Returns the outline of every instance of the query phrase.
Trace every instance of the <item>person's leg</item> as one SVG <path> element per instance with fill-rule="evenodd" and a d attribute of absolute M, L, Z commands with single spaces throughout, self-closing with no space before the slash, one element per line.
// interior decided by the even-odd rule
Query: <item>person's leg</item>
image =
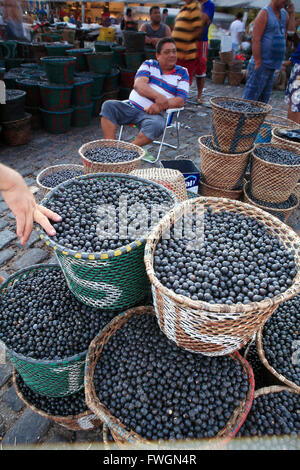
<path fill-rule="evenodd" d="M 195 69 L 195 60 L 190 60 L 178 59 L 177 61 L 177 65 L 184 67 L 188 70 L 189 78 L 189 82 L 190 86 L 191 86 L 193 82 L 193 78 Z"/>
<path fill-rule="evenodd" d="M 103 103 L 100 114 L 101 118 L 101 126 L 103 134 L 105 139 L 111 139 L 115 140 L 116 136 L 116 130 L 118 125 L 127 124 L 135 124 L 136 115 L 140 112 L 137 109 L 132 107 L 127 104 L 117 100 L 108 100 Z"/>
<path fill-rule="evenodd" d="M 196 82 L 198 93 L 197 100 L 199 104 L 201 103 L 202 99 L 202 95 L 205 82 L 206 73 L 207 67 L 207 58 L 208 42 L 206 41 L 198 41 L 197 44 L 197 57 L 195 63 L 195 74 Z"/>
<path fill-rule="evenodd" d="M 258 100 L 265 103 L 268 103 L 272 92 L 275 78 L 275 70 L 267 69 L 266 68 L 261 78 L 262 82 L 264 83 L 264 87 L 262 90 Z"/>
<path fill-rule="evenodd" d="M 139 132 L 135 139 L 131 142 L 134 144 L 141 147 L 146 145 L 152 142 L 152 139 L 150 139 L 141 132 Z"/>
<path fill-rule="evenodd" d="M 264 91 L 267 85 L 267 81 L 270 75 L 266 73 L 266 69 L 262 66 L 255 70 L 254 69 L 254 64 L 250 63 L 248 67 L 248 78 L 244 89 L 243 98 L 244 99 L 256 101 L 262 101 L 260 97 L 264 96 Z M 272 84 L 273 87 L 273 81 Z"/>

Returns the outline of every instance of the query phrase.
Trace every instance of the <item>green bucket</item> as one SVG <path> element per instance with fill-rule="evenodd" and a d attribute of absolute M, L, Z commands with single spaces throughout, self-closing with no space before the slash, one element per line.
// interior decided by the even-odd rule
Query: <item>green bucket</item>
<path fill-rule="evenodd" d="M 61 134 L 65 133 L 69 131 L 71 127 L 71 120 L 73 109 L 71 108 L 67 109 L 63 111 L 50 111 L 40 108 L 40 110 L 42 113 L 43 121 L 45 130 L 53 134 Z"/>
<path fill-rule="evenodd" d="M 77 252 L 56 243 L 41 229 L 41 237 L 55 252 L 68 284 L 70 290 L 79 301 L 87 305 L 107 310 L 120 310 L 134 306 L 143 300 L 150 293 L 150 283 L 148 279 L 144 262 L 144 251 L 146 239 L 142 238 L 120 248 L 106 252 L 87 253 L 83 252 Z M 177 199 L 173 192 L 154 182 L 127 174 L 109 173 L 99 173 L 95 174 L 88 174 L 60 184 L 46 195 L 41 204 L 47 207 L 60 193 L 60 199 L 68 191 L 72 192 L 78 183 L 82 183 L 86 180 L 103 181 L 111 180 L 120 183 L 130 180 L 138 181 L 141 192 L 145 186 L 159 188 L 167 195 L 170 209 L 177 203 Z"/>
<path fill-rule="evenodd" d="M 122 100 L 126 100 L 128 99 L 130 94 L 132 90 L 131 88 L 121 87 L 120 85 L 119 92 L 119 100 L 124 101 Z"/>
<path fill-rule="evenodd" d="M 93 110 L 93 103 L 83 106 L 73 107 L 72 120 L 71 119 L 72 126 L 77 127 L 84 127 L 88 126 L 91 122 Z"/>
<path fill-rule="evenodd" d="M 100 114 L 103 101 L 104 94 L 101 95 L 97 97 L 93 97 L 92 95 L 92 102 L 93 106 L 92 111 L 92 116 L 95 117 L 99 117 L 99 113 Z"/>
<path fill-rule="evenodd" d="M 74 80 L 74 76 L 76 60 L 76 57 L 41 57 L 41 62 L 47 75 L 49 82 L 68 85 L 73 84 Z"/>
<path fill-rule="evenodd" d="M 84 384 L 84 367 L 86 351 L 76 355 L 60 360 L 37 360 L 15 352 L 7 347 L 7 355 L 13 365 L 22 377 L 25 383 L 34 391 L 44 396 L 59 397 L 70 395 L 82 389 Z M 6 291 L 14 288 L 18 281 L 27 277 L 33 271 L 39 271 L 47 269 L 61 269 L 55 264 L 47 265 L 34 265 L 23 269 L 11 275 L 1 286 L 1 296 L 5 296 Z"/>
<path fill-rule="evenodd" d="M 75 80 L 72 91 L 71 100 L 72 105 L 82 107 L 80 106 L 85 106 L 91 104 L 92 88 L 93 84 L 93 80 L 88 78 L 84 79 L 83 79 L 76 77 Z"/>
<path fill-rule="evenodd" d="M 4 67 L 0 67 L 0 80 L 3 80 L 4 78 L 4 76 L 6 72 L 6 68 Z"/>
<path fill-rule="evenodd" d="M 144 60 L 145 54 L 140 52 L 126 52 L 125 55 L 125 60 L 126 68 L 132 70 L 137 70 L 143 62 Z"/>
<path fill-rule="evenodd" d="M 85 73 L 81 73 L 75 74 L 76 77 L 80 77 L 82 80 L 91 79 L 93 80 L 91 94 L 93 97 L 97 97 L 101 95 L 103 93 L 104 87 L 104 83 L 106 76 L 107 75 L 101 74 L 97 74 L 92 72 L 89 72 Z"/>
<path fill-rule="evenodd" d="M 17 56 L 17 41 L 11 40 L 6 40 L 1 43 L 2 46 L 3 56 L 5 59 L 12 58 L 16 58 Z"/>
<path fill-rule="evenodd" d="M 71 85 L 63 86 L 65 85 L 59 85 L 53 84 L 46 82 L 39 82 L 41 101 L 43 109 L 49 111 L 62 111 L 66 110 L 70 108 L 71 99 L 73 86 Z"/>
<path fill-rule="evenodd" d="M 89 69 L 92 72 L 100 74 L 109 74 L 111 73 L 113 58 L 113 52 L 101 52 L 97 53 L 87 54 L 87 57 Z"/>
<path fill-rule="evenodd" d="M 88 65 L 86 55 L 88 53 L 92 53 L 93 51 L 92 49 L 84 48 L 81 49 L 76 49 L 68 50 L 64 53 L 68 56 L 72 55 L 70 56 L 76 57 L 76 61 L 75 68 L 76 72 L 88 71 Z"/>
<path fill-rule="evenodd" d="M 151 59 L 155 59 L 156 61 L 156 50 L 153 48 L 145 48 L 145 59 L 147 60 Z"/>
<path fill-rule="evenodd" d="M 40 66 L 38 65 L 40 64 L 34 63 L 22 63 L 21 66 L 21 68 L 24 68 L 24 71 L 41 70 L 42 70 Z"/>
<path fill-rule="evenodd" d="M 63 56 L 66 52 L 67 51 L 74 48 L 74 46 L 73 45 L 60 43 L 60 44 L 47 45 L 45 46 L 47 51 L 48 56 L 55 57 L 59 57 Z"/>
<path fill-rule="evenodd" d="M 115 45 L 117 46 L 112 47 L 113 55 L 113 66 L 122 67 L 120 68 L 125 67 L 125 56 L 126 48 L 123 46 Z"/>
<path fill-rule="evenodd" d="M 17 87 L 22 90 L 26 92 L 25 102 L 25 106 L 28 106 L 37 107 L 41 105 L 40 88 L 40 84 L 38 81 L 30 79 L 31 78 L 24 78 L 16 80 Z"/>
<path fill-rule="evenodd" d="M 11 69 L 20 67 L 21 65 L 24 61 L 24 59 L 20 58 L 8 58 L 6 59 L 5 60 L 5 66 L 7 71 L 9 71 Z"/>
<path fill-rule="evenodd" d="M 114 43 L 113 42 L 103 41 L 95 41 L 94 45 L 95 47 L 95 51 L 98 52 L 111 52 L 112 48 Z"/>
<path fill-rule="evenodd" d="M 120 71 L 117 69 L 113 69 L 111 74 L 107 75 L 106 74 L 104 85 L 104 92 L 109 92 L 118 88 L 119 87 L 120 75 Z"/>

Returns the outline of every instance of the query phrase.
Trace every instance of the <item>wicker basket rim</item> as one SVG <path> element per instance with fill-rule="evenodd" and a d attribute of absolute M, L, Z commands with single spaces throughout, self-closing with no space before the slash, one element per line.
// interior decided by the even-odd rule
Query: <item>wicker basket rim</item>
<path fill-rule="evenodd" d="M 69 168 L 81 169 L 83 172 L 84 168 L 82 165 L 76 164 L 60 164 L 51 166 L 45 168 L 39 172 L 36 178 L 37 185 L 42 189 L 49 190 L 54 189 L 43 185 L 41 182 L 42 177 L 43 179 L 44 174 L 48 174 L 49 171 L 53 170 L 57 170 Z"/>
<path fill-rule="evenodd" d="M 25 117 L 22 118 L 14 121 L 4 121 L 0 124 L 3 125 L 7 125 L 7 126 L 16 124 L 20 122 L 21 121 L 29 121 L 31 119 L 32 115 L 32 114 L 25 112 L 24 113 Z"/>
<path fill-rule="evenodd" d="M 217 188 L 210 185 L 209 185 L 202 180 L 200 176 L 200 184 L 208 188 L 209 189 L 220 191 L 224 193 L 235 193 L 233 194 L 242 193 L 243 191 L 243 186 L 241 186 L 241 189 L 234 189 L 230 190 L 230 189 Z"/>
<path fill-rule="evenodd" d="M 266 117 L 265 122 L 267 124 L 271 124 L 275 123 L 273 121 L 277 119 L 280 120 L 282 120 L 282 122 L 291 123 L 292 126 L 293 122 L 295 127 L 300 127 L 300 125 L 297 125 L 297 123 L 287 118 L 278 115 L 274 115 L 270 114 Z M 278 122 L 278 126 L 280 125 Z"/>
<path fill-rule="evenodd" d="M 294 390 L 298 393 L 300 393 L 300 386 L 296 384 L 278 372 L 269 363 L 265 355 L 264 349 L 263 346 L 263 327 L 258 330 L 256 337 L 256 341 L 258 354 L 260 358 L 260 359 L 266 368 L 277 378 L 285 383 L 288 387 L 293 389 Z"/>
<path fill-rule="evenodd" d="M 246 156 L 251 153 L 252 153 L 255 147 L 255 145 L 252 146 L 251 149 L 244 152 L 234 153 L 224 153 L 214 149 L 212 149 L 203 143 L 204 138 L 211 138 L 211 135 L 203 135 L 198 138 L 198 142 L 200 146 L 201 148 L 201 146 L 208 150 L 211 153 L 219 155 L 223 157 L 231 159 L 232 158 L 238 158 L 242 156 Z"/>
<path fill-rule="evenodd" d="M 33 364 L 42 364 L 46 365 L 57 364 L 64 364 L 67 362 L 73 362 L 82 358 L 86 356 L 87 350 L 81 353 L 62 359 L 48 360 L 36 359 L 29 357 L 24 356 L 23 354 L 17 353 L 11 349 L 5 346 L 6 351 L 10 354 L 19 359 Z M 10 287 L 11 282 L 15 281 L 16 282 L 21 275 L 33 270 L 38 269 L 45 269 L 50 268 L 60 269 L 59 265 L 50 263 L 51 264 L 39 264 L 28 266 L 12 274 L 0 285 L 0 290 L 1 296 L 5 290 Z"/>
<path fill-rule="evenodd" d="M 52 418 L 56 421 L 59 422 L 67 424 L 68 421 L 73 420 L 77 420 L 83 417 L 87 416 L 91 414 L 91 410 L 87 410 L 77 415 L 70 415 L 66 416 L 56 415 L 51 415 L 37 408 L 26 399 L 19 388 L 17 384 L 17 376 L 15 368 L 13 367 L 12 375 L 13 383 L 16 393 L 21 400 L 23 401 L 26 406 L 35 412 L 44 417 L 49 419 Z"/>
<path fill-rule="evenodd" d="M 40 237 L 47 245 L 52 247 L 56 251 L 60 252 L 62 255 L 90 261 L 104 261 L 127 253 L 146 244 L 147 235 L 140 239 L 133 241 L 128 245 L 124 245 L 115 250 L 110 250 L 106 252 L 95 252 L 97 253 L 80 252 L 66 248 L 59 244 L 54 242 L 41 227 L 36 227 L 37 232 L 41 232 Z M 62 183 L 51 189 L 41 202 L 42 206 L 53 196 L 54 192 L 69 185 L 76 179 L 86 179 L 107 178 L 130 179 L 134 179 L 135 181 L 139 181 L 148 185 L 152 185 L 159 188 L 167 193 L 175 206 L 179 201 L 174 193 L 165 187 L 155 182 L 140 177 L 122 173 L 94 173 L 92 174 L 82 175 Z"/>
<path fill-rule="evenodd" d="M 256 155 L 255 151 L 257 148 L 261 148 L 263 146 L 271 146 L 277 149 L 279 148 L 275 143 L 269 142 L 271 143 L 264 143 L 256 144 L 254 150 L 253 148 L 252 154 L 253 158 L 258 159 L 261 164 L 265 164 L 265 166 L 269 166 L 269 167 L 292 169 L 292 168 L 296 169 L 300 169 L 300 163 L 297 165 L 278 164 L 278 163 L 269 162 L 260 158 L 260 157 Z M 286 146 L 286 143 L 282 144 Z M 299 162 L 300 160 L 300 154 L 299 156 Z"/>
<path fill-rule="evenodd" d="M 286 212 L 291 211 L 298 207 L 300 200 L 298 196 L 294 193 L 292 193 L 292 197 L 293 195 L 296 200 L 296 204 L 291 207 L 287 208 L 275 208 L 271 207 L 263 206 L 253 201 L 251 197 L 248 193 L 247 190 L 249 187 L 250 182 L 248 181 L 244 184 L 243 191 L 245 195 L 249 200 L 254 205 L 258 207 L 263 210 L 267 210 L 265 209 L 271 210 L 275 212 Z"/>
<path fill-rule="evenodd" d="M 279 303 L 290 298 L 300 291 L 300 271 L 298 271 L 293 283 L 283 294 L 279 294 L 272 298 L 264 299 L 259 302 L 252 302 L 248 304 L 235 304 L 231 305 L 223 304 L 211 304 L 207 302 L 193 300 L 183 295 L 179 295 L 162 285 L 160 281 L 156 277 L 153 266 L 153 257 L 151 254 L 151 245 L 156 245 L 161 237 L 160 230 L 166 223 L 170 223 L 172 216 L 176 217 L 180 217 L 186 208 L 201 203 L 213 204 L 219 202 L 229 203 L 233 206 L 246 208 L 256 212 L 260 215 L 264 216 L 274 226 L 288 231 L 290 237 L 299 243 L 299 238 L 296 233 L 285 224 L 281 223 L 278 218 L 252 205 L 236 200 L 230 200 L 226 198 L 204 197 L 196 197 L 183 202 L 171 209 L 158 223 L 147 238 L 144 255 L 144 260 L 147 274 L 152 284 L 165 295 L 178 303 L 197 311 L 195 313 L 201 315 L 197 310 L 205 310 L 206 313 L 238 313 L 241 317 L 263 309 L 269 309 L 275 306 Z M 232 211 L 234 207 L 231 207 L 227 210 Z M 241 314 L 241 305 L 244 311 Z"/>
<path fill-rule="evenodd" d="M 231 110 L 226 108 L 226 112 L 228 112 L 234 114 L 235 114 L 258 115 L 270 112 L 272 108 L 272 106 L 263 102 L 248 100 L 240 98 L 216 97 L 214 97 L 210 99 L 210 101 L 211 105 L 217 108 L 218 108 L 224 112 L 224 107 L 217 102 L 228 101 L 243 102 L 251 104 L 256 106 L 262 109 L 262 111 L 260 112 L 253 112 L 249 111 L 249 112 Z"/>
<path fill-rule="evenodd" d="M 300 142 L 297 142 L 286 140 L 282 137 L 277 135 L 276 132 L 278 129 L 282 129 L 278 124 L 276 127 L 272 128 L 271 132 L 273 137 L 274 137 L 279 140 L 283 143 L 288 145 L 292 145 L 299 146 L 300 144 Z"/>
<path fill-rule="evenodd" d="M 100 165 L 105 167 L 107 166 L 111 167 L 113 165 L 121 166 L 121 168 L 126 165 L 137 162 L 142 159 L 145 155 L 145 150 L 138 146 L 134 144 L 125 142 L 126 141 L 120 141 L 112 139 L 100 139 L 98 140 L 92 141 L 82 145 L 79 149 L 78 152 L 81 158 L 94 165 Z M 99 143 L 100 146 L 102 142 L 103 143 L 108 143 L 106 142 L 115 144 L 120 145 L 120 149 L 125 146 L 128 147 L 140 155 L 135 159 L 122 162 L 107 163 L 103 162 L 96 162 L 91 160 L 84 156 L 84 151 L 94 144 Z"/>
<path fill-rule="evenodd" d="M 291 393 L 297 394 L 298 392 L 295 390 L 294 390 L 287 386 L 273 385 L 274 386 L 263 387 L 255 391 L 254 399 L 264 394 L 275 393 L 283 391 L 287 391 Z"/>
<path fill-rule="evenodd" d="M 99 397 L 94 398 L 90 393 L 90 385 L 92 389 L 92 395 L 96 396 L 96 393 L 93 380 L 89 380 L 91 375 L 90 358 L 93 353 L 98 347 L 99 340 L 108 339 L 114 334 L 110 332 L 111 326 L 118 325 L 122 319 L 126 321 L 127 316 L 129 320 L 133 316 L 139 314 L 155 315 L 155 311 L 153 307 L 134 307 L 118 315 L 94 338 L 90 344 L 85 363 L 85 390 L 86 402 L 89 408 L 96 414 L 96 410 L 100 401 Z M 211 442 L 218 438 L 231 438 L 240 428 L 244 422 L 250 409 L 254 399 L 255 391 L 254 374 L 251 366 L 247 360 L 237 351 L 230 354 L 231 359 L 239 362 L 248 376 L 249 386 L 245 399 L 241 403 L 234 411 L 224 427 L 215 437 L 210 439 Z M 105 410 L 106 415 L 108 419 L 104 424 L 110 429 L 110 421 L 115 421 L 120 428 L 132 436 L 133 441 L 153 445 L 152 442 L 143 438 L 133 431 L 129 431 L 127 427 L 117 418 L 113 416 L 105 406 L 101 404 Z M 232 424 L 232 420 L 234 420 L 234 431 L 226 432 L 227 427 Z M 244 411 L 242 417 L 238 420 L 237 411 L 242 408 Z M 94 373 L 93 368 L 91 379 L 93 379 Z M 124 323 L 122 322 L 118 329 L 122 327 Z M 118 433 L 118 431 L 112 427 L 113 431 Z"/>

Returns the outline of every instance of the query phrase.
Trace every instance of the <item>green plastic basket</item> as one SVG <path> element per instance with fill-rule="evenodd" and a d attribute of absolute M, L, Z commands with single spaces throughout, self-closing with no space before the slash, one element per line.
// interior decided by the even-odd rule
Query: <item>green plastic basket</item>
<path fill-rule="evenodd" d="M 8 357 L 13 365 L 22 377 L 27 386 L 41 395 L 53 397 L 61 397 L 70 395 L 82 389 L 84 385 L 84 367 L 87 350 L 81 353 L 61 360 L 37 360 L 17 353 L 10 349 L 6 349 Z M 5 295 L 6 289 L 13 289 L 18 280 L 25 278 L 34 270 L 55 269 L 60 269 L 57 264 L 49 264 L 47 265 L 33 265 L 19 271 L 10 276 L 1 286 L 1 296 Z"/>
<path fill-rule="evenodd" d="M 37 107 L 41 105 L 40 89 L 39 82 L 37 81 L 26 78 L 21 78 L 23 79 L 17 79 L 16 82 L 18 88 L 26 92 L 25 102 L 25 106 L 28 106 Z"/>
<path fill-rule="evenodd" d="M 88 253 L 84 252 L 76 252 L 56 243 L 39 226 L 37 230 L 41 232 L 40 237 L 48 246 L 54 250 L 67 282 L 69 289 L 79 301 L 87 305 L 107 310 L 115 310 L 129 308 L 136 305 L 148 296 L 150 292 L 150 285 L 144 263 L 144 251 L 146 238 L 140 239 L 118 249 L 105 252 Z M 159 187 L 168 197 L 170 204 L 170 209 L 177 203 L 177 199 L 173 192 L 154 182 L 135 176 L 116 173 L 97 173 L 78 177 L 76 180 L 113 180 L 118 181 L 133 180 L 141 182 L 141 187 L 146 186 Z M 54 199 L 57 192 L 62 193 L 64 189 L 71 189 L 75 179 L 60 184 L 46 195 L 41 204 L 47 206 L 48 202 Z"/>
<path fill-rule="evenodd" d="M 50 111 L 62 111 L 68 109 L 70 106 L 72 94 L 73 86 L 68 84 L 67 86 L 63 85 L 53 84 L 46 82 L 39 84 L 41 100 L 42 105 L 43 109 Z"/>
<path fill-rule="evenodd" d="M 84 72 L 82 73 L 77 73 L 76 72 L 75 77 L 81 78 L 82 80 L 91 79 L 93 80 L 91 93 L 92 97 L 98 97 L 103 94 L 104 87 L 104 83 L 106 76 L 107 75 L 102 74 L 98 74 L 91 72 Z"/>
<path fill-rule="evenodd" d="M 125 60 L 126 68 L 132 70 L 137 70 L 141 65 L 144 60 L 145 56 L 145 54 L 141 52 L 126 52 L 125 55 Z"/>
<path fill-rule="evenodd" d="M 115 90 L 119 88 L 120 75 L 120 71 L 117 69 L 113 69 L 111 73 L 112 74 L 107 75 L 105 79 L 104 86 L 104 92 L 109 92 Z"/>
<path fill-rule="evenodd" d="M 92 49 L 86 48 L 82 48 L 80 49 L 76 49 L 66 50 L 65 53 L 67 56 L 71 56 L 76 57 L 76 61 L 75 68 L 76 72 L 87 71 L 88 71 L 88 65 L 86 55 L 88 53 L 92 53 L 93 51 Z"/>
<path fill-rule="evenodd" d="M 100 74 L 110 74 L 111 72 L 113 60 L 113 52 L 96 52 L 98 53 L 87 54 L 87 58 L 89 69 L 92 72 Z"/>
<path fill-rule="evenodd" d="M 104 94 L 101 95 L 97 97 L 93 97 L 92 95 L 92 105 L 93 103 L 92 116 L 94 117 L 98 117 L 100 113 L 103 101 L 104 95 Z"/>
<path fill-rule="evenodd" d="M 77 106 L 85 106 L 91 104 L 92 89 L 93 85 L 93 80 L 88 78 L 84 79 L 79 78 L 75 78 L 75 80 L 72 91 L 71 100 L 72 105 Z"/>
<path fill-rule="evenodd" d="M 59 44 L 47 45 L 45 46 L 47 51 L 48 56 L 55 57 L 60 57 L 64 55 L 69 50 L 74 48 L 74 46 L 70 44 L 66 44 L 60 43 Z"/>
<path fill-rule="evenodd" d="M 47 132 L 54 134 L 60 134 L 65 133 L 69 131 L 71 127 L 71 120 L 73 109 L 71 108 L 67 109 L 63 111 L 51 111 L 40 108 L 42 115 L 44 127 Z"/>
<path fill-rule="evenodd" d="M 48 78 L 49 82 L 68 85 L 73 84 L 74 80 L 74 76 L 76 60 L 76 57 L 44 57 L 40 59 Z"/>
<path fill-rule="evenodd" d="M 93 109 L 93 103 L 91 103 L 84 106 L 79 106 L 73 107 L 72 119 L 71 122 L 72 126 L 77 127 L 84 127 L 88 126 L 91 122 Z"/>

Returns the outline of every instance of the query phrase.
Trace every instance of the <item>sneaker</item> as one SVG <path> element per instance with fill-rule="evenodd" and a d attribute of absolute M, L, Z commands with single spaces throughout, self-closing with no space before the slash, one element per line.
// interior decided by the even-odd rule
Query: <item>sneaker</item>
<path fill-rule="evenodd" d="M 156 158 L 156 157 L 152 155 L 146 150 L 144 157 L 143 156 L 142 160 L 149 163 L 155 163 L 157 159 Z"/>

